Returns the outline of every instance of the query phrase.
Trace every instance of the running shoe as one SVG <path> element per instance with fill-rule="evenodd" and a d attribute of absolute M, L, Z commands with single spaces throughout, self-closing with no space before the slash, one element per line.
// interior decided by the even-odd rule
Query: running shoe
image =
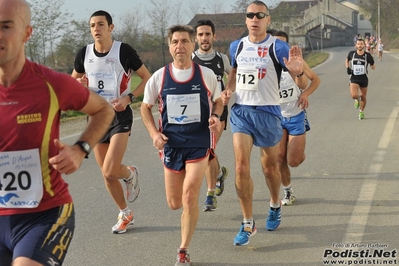
<path fill-rule="evenodd" d="M 281 201 L 282 205 L 286 206 L 291 205 L 292 205 L 296 198 L 293 194 L 293 192 L 292 188 L 288 190 L 284 189 L 284 197 Z"/>
<path fill-rule="evenodd" d="M 224 190 L 224 181 L 227 177 L 228 175 L 228 171 L 226 167 L 222 166 L 222 168 L 221 166 L 222 176 L 217 178 L 215 194 L 217 195 L 215 196 L 221 196 Z"/>
<path fill-rule="evenodd" d="M 190 261 L 190 257 L 188 253 L 187 254 L 187 249 L 178 249 L 177 260 L 175 266 L 189 266 L 191 265 Z"/>
<path fill-rule="evenodd" d="M 129 226 L 134 224 L 134 220 L 133 213 L 134 212 L 130 211 L 130 214 L 126 216 L 125 214 L 121 213 L 118 216 L 118 221 L 116 225 L 112 227 L 112 232 L 116 234 L 121 234 L 126 232 Z"/>
<path fill-rule="evenodd" d="M 208 193 L 206 199 L 204 206 L 204 212 L 215 210 L 217 207 L 217 199 L 215 195 L 213 194 Z"/>
<path fill-rule="evenodd" d="M 270 208 L 268 217 L 266 220 L 266 229 L 269 231 L 273 231 L 277 229 L 281 222 L 281 207 L 280 207 L 276 209 Z"/>
<path fill-rule="evenodd" d="M 359 114 L 359 120 L 365 119 L 364 118 L 364 112 L 360 111 Z"/>
<path fill-rule="evenodd" d="M 357 99 L 356 98 L 354 102 L 354 106 L 357 110 L 359 107 L 359 100 Z"/>
<path fill-rule="evenodd" d="M 238 233 L 234 239 L 234 245 L 239 245 L 239 246 L 243 245 L 247 245 L 249 242 L 249 238 L 254 235 L 255 235 L 257 231 L 256 229 L 255 222 L 254 220 L 252 228 L 244 226 L 244 224 L 243 222 Z"/>
<path fill-rule="evenodd" d="M 138 197 L 140 193 L 140 186 L 138 182 L 138 176 L 139 172 L 137 167 L 135 166 L 130 166 L 126 167 L 133 173 L 133 178 L 132 176 L 129 180 L 123 179 L 124 183 L 125 181 L 126 191 L 126 199 L 131 203 L 135 201 Z"/>

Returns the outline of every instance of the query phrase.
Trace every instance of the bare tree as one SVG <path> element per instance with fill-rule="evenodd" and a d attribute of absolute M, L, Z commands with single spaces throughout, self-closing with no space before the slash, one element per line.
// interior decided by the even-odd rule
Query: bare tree
<path fill-rule="evenodd" d="M 390 47 L 395 48 L 399 48 L 398 42 L 399 36 L 399 23 L 397 19 L 391 19 L 399 17 L 399 6 L 396 0 L 368 0 L 361 3 L 358 5 L 361 7 L 361 11 L 366 14 L 370 14 L 371 16 L 370 20 L 374 28 L 377 29 L 378 21 L 380 19 L 380 35 L 384 39 L 385 49 Z M 378 2 L 380 5 L 380 16 L 378 16 L 378 8 L 377 10 Z"/>
<path fill-rule="evenodd" d="M 193 17 L 197 14 L 204 14 L 206 12 L 205 8 L 201 6 L 202 1 L 189 1 L 189 5 L 188 8 L 190 12 L 191 17 Z"/>
<path fill-rule="evenodd" d="M 31 40 L 27 43 L 27 56 L 32 60 L 51 67 L 56 67 L 56 61 L 54 51 L 56 42 L 61 38 L 62 34 L 66 30 L 68 25 L 65 21 L 71 15 L 67 12 L 61 12 L 61 8 L 64 3 L 64 0 L 48 0 L 44 1 L 34 0 L 30 0 L 29 3 L 31 5 L 32 15 L 32 25 L 34 29 Z M 49 56 L 52 60 L 47 64 L 46 60 Z"/>
<path fill-rule="evenodd" d="M 56 70 L 69 73 L 73 70 L 73 65 L 76 54 L 78 50 L 85 46 L 89 43 L 94 42 L 91 34 L 89 25 L 88 21 L 84 20 L 73 20 L 70 22 L 70 26 L 59 42 L 57 46 L 55 54 L 58 56 L 56 57 L 57 63 Z"/>
<path fill-rule="evenodd" d="M 183 24 L 183 16 L 181 6 L 182 8 L 182 0 L 178 0 L 180 1 L 171 9 L 173 17 L 174 17 L 174 22 L 171 23 L 175 24 Z"/>
<path fill-rule="evenodd" d="M 120 26 L 115 26 L 114 37 L 116 39 L 129 44 L 136 49 L 141 46 L 141 41 L 143 34 L 143 23 L 145 26 L 144 12 L 139 8 L 134 11 L 126 11 L 121 17 L 121 22 Z"/>
<path fill-rule="evenodd" d="M 246 12 L 246 10 L 248 6 L 254 0 L 237 0 L 234 5 L 231 6 L 232 9 L 231 10 L 232 12 L 239 13 Z"/>
<path fill-rule="evenodd" d="M 211 13 L 216 14 L 222 13 L 226 13 L 224 9 L 224 3 L 225 2 L 221 1 L 208 0 L 208 5 L 207 3 L 208 9 Z"/>
<path fill-rule="evenodd" d="M 154 14 L 151 23 L 152 24 L 154 33 L 157 38 L 156 40 L 161 48 L 162 58 L 162 62 L 164 66 L 166 63 L 166 54 L 165 56 L 167 46 L 165 42 L 167 28 L 169 24 L 169 19 L 171 16 L 172 9 L 169 2 L 161 0 L 150 0 L 152 7 L 148 13 Z"/>

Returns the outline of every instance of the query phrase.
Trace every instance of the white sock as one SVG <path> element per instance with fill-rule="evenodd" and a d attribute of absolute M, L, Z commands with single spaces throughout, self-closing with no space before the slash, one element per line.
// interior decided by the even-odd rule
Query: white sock
<path fill-rule="evenodd" d="M 134 174 L 132 170 L 130 168 L 126 168 L 130 171 L 130 174 L 128 178 L 124 178 L 125 181 L 128 181 L 132 179 Z"/>
<path fill-rule="evenodd" d="M 244 223 L 244 227 L 250 227 L 252 230 L 253 224 L 253 218 L 249 218 L 251 219 L 244 219 L 243 222 Z"/>
<path fill-rule="evenodd" d="M 291 190 L 292 186 L 290 183 L 288 186 L 282 186 L 284 190 Z"/>
<path fill-rule="evenodd" d="M 130 210 L 127 206 L 125 209 L 121 210 L 120 209 L 120 213 L 121 213 L 126 216 L 130 214 L 131 211 Z"/>
<path fill-rule="evenodd" d="M 280 203 L 274 203 L 270 202 L 270 207 L 276 209 L 280 208 Z"/>

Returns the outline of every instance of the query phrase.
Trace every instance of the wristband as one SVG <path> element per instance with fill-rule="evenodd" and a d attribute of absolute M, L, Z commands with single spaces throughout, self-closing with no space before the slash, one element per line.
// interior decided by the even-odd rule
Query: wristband
<path fill-rule="evenodd" d="M 129 93 L 128 96 L 130 97 L 130 101 L 131 103 L 136 99 L 135 96 L 131 93 Z"/>
<path fill-rule="evenodd" d="M 302 71 L 302 73 L 298 75 L 296 75 L 296 77 L 300 77 L 304 75 L 304 71 Z"/>
<path fill-rule="evenodd" d="M 214 113 L 212 113 L 211 116 L 214 116 L 220 120 L 220 116 L 218 114 Z"/>

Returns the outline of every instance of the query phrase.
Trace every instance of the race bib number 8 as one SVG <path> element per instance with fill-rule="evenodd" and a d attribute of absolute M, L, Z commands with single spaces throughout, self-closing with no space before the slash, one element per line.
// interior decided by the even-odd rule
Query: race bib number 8
<path fill-rule="evenodd" d="M 0 208 L 35 208 L 39 205 L 43 195 L 43 191 L 42 176 L 39 151 L 38 149 L 32 149 L 32 150 L 0 152 Z"/>

